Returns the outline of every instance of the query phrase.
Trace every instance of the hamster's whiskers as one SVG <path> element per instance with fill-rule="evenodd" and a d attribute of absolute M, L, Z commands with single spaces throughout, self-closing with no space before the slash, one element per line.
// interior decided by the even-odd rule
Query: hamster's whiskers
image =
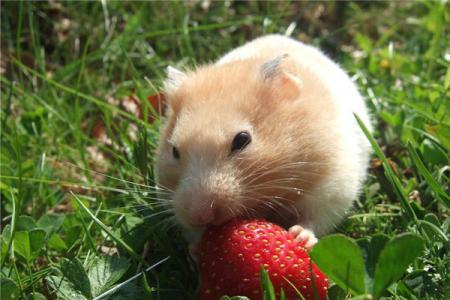
<path fill-rule="evenodd" d="M 164 214 L 171 213 L 169 214 L 174 214 L 174 209 L 172 208 L 167 208 L 167 209 L 148 215 L 147 215 L 142 218 L 143 220 L 147 220 L 153 217 Z"/>
<path fill-rule="evenodd" d="M 161 184 L 142 175 L 138 173 L 135 173 L 143 179 L 151 182 L 153 185 L 144 184 L 142 183 L 138 183 L 107 174 L 102 172 L 91 169 L 85 168 L 68 161 L 59 161 L 59 163 L 68 165 L 75 168 L 95 174 L 97 174 L 105 177 L 111 179 L 127 184 L 134 186 L 138 190 L 145 192 L 151 191 L 162 192 L 168 192 L 172 193 L 174 192 L 171 188 L 166 187 Z"/>

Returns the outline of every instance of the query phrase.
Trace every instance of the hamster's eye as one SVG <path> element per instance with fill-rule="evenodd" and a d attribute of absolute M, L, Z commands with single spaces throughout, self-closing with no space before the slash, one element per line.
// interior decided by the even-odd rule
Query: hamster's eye
<path fill-rule="evenodd" d="M 174 158 L 178 160 L 180 157 L 180 155 L 178 150 L 174 145 L 172 148 L 172 153 Z"/>
<path fill-rule="evenodd" d="M 231 147 L 231 153 L 242 150 L 251 142 L 251 136 L 248 132 L 242 131 L 244 132 L 239 132 L 234 138 Z"/>

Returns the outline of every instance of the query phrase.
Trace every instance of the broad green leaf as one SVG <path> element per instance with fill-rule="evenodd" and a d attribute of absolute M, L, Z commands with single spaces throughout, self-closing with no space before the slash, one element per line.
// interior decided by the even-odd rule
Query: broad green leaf
<path fill-rule="evenodd" d="M 375 272 L 374 285 L 372 292 L 374 299 L 378 299 L 381 295 L 389 286 L 400 278 L 404 273 L 409 264 L 411 264 L 415 258 L 421 254 L 423 250 L 423 240 L 417 235 L 409 233 L 405 233 L 395 237 L 389 241 L 381 252 L 378 261 Z"/>
<path fill-rule="evenodd" d="M 92 292 L 93 296 L 97 296 L 101 294 L 107 290 L 118 281 L 129 268 L 129 261 L 123 257 L 113 256 L 104 256 L 95 258 L 93 263 L 90 268 L 88 274 L 89 279 L 91 283 Z"/>
<path fill-rule="evenodd" d="M 132 282 L 130 282 L 115 292 L 115 293 L 108 297 L 108 299 L 113 300 L 121 300 L 140 299 L 144 299 L 143 296 L 143 288 L 139 286 Z"/>
<path fill-rule="evenodd" d="M 445 151 L 434 142 L 429 139 L 425 139 L 420 146 L 420 150 L 424 159 L 427 163 L 430 163 L 436 165 L 446 165 L 449 163 L 449 159 Z"/>
<path fill-rule="evenodd" d="M 48 299 L 42 294 L 37 292 L 33 293 L 31 293 L 27 295 L 26 300 L 44 300 Z"/>
<path fill-rule="evenodd" d="M 380 234 L 374 236 L 369 240 L 361 240 L 357 242 L 362 249 L 365 263 L 366 274 L 365 281 L 366 291 L 371 291 L 373 287 L 374 277 L 376 265 L 378 261 L 379 255 L 382 250 L 385 246 L 389 239 L 387 236 Z"/>
<path fill-rule="evenodd" d="M 403 124 L 404 115 L 403 111 L 400 111 L 394 114 L 392 114 L 386 111 L 381 111 L 380 113 L 379 111 L 379 116 L 390 125 L 393 127 L 395 127 Z"/>
<path fill-rule="evenodd" d="M 40 253 L 44 244 L 45 238 L 45 231 L 41 229 L 36 229 L 29 231 L 29 237 L 31 250 L 31 254 L 33 259 L 37 257 Z"/>
<path fill-rule="evenodd" d="M 8 244 L 10 240 L 11 236 L 11 225 L 9 224 L 7 224 L 4 228 L 1 235 L 0 239 L 1 251 L 1 262 L 5 258 L 8 253 Z"/>
<path fill-rule="evenodd" d="M 37 225 L 35 221 L 32 217 L 24 215 L 22 215 L 18 217 L 16 225 L 16 230 L 19 231 L 28 231 L 36 228 L 37 226 Z"/>
<path fill-rule="evenodd" d="M 328 295 L 328 299 L 339 300 L 347 299 L 346 298 L 347 294 L 345 290 L 344 290 L 339 286 L 335 284 L 330 287 L 329 287 L 327 295 Z"/>
<path fill-rule="evenodd" d="M 82 230 L 82 226 L 78 225 L 74 226 L 73 226 L 65 230 L 64 240 L 67 246 L 70 247 L 78 240 L 80 239 L 80 237 Z"/>
<path fill-rule="evenodd" d="M 44 215 L 38 220 L 37 224 L 38 226 L 43 229 L 50 235 L 58 231 L 61 227 L 64 221 L 64 215 L 60 214 L 51 213 Z"/>
<path fill-rule="evenodd" d="M 41 229 L 34 229 L 29 231 L 19 231 L 15 233 L 14 242 L 14 248 L 15 252 L 25 259 L 26 261 L 30 261 L 35 258 L 41 253 L 42 247 L 44 243 L 46 232 Z"/>
<path fill-rule="evenodd" d="M 365 272 L 364 263 L 361 250 L 358 246 L 355 241 L 343 235 L 337 234 L 322 238 L 313 248 L 310 255 L 313 260 L 319 268 L 344 290 L 348 289 L 355 295 L 365 294 L 365 283 L 364 285 Z"/>
<path fill-rule="evenodd" d="M 5 299 L 12 300 L 19 299 L 20 293 L 19 289 L 16 284 L 15 282 L 8 278 L 1 278 L 0 281 L 0 291 L 1 299 Z"/>
<path fill-rule="evenodd" d="M 55 233 L 51 235 L 51 236 L 47 243 L 48 247 L 55 250 L 62 251 L 67 250 L 68 248 L 64 241 L 61 238 L 58 234 Z"/>
<path fill-rule="evenodd" d="M 67 281 L 65 277 L 63 276 L 50 276 L 48 277 L 47 278 L 47 282 L 51 288 L 55 291 L 58 297 L 58 299 L 77 300 L 87 300 L 88 298 L 83 295 L 82 292 L 75 288 L 73 283 Z"/>
<path fill-rule="evenodd" d="M 74 289 L 78 291 L 87 298 L 91 298 L 92 297 L 90 281 L 80 261 L 76 258 L 71 261 L 65 258 L 61 259 L 61 270 L 64 275 L 66 280 L 72 284 Z"/>
<path fill-rule="evenodd" d="M 356 42 L 361 49 L 362 50 L 365 52 L 370 53 L 373 47 L 373 43 L 371 38 L 367 36 L 360 33 L 355 34 L 355 38 Z"/>

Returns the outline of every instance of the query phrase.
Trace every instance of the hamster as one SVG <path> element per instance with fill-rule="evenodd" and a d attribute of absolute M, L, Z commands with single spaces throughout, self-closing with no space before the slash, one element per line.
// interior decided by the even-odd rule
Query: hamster
<path fill-rule="evenodd" d="M 305 240 L 309 248 L 318 240 L 314 237 L 326 234 L 338 224 L 351 207 L 362 187 L 366 174 L 371 148 L 353 116 L 355 112 L 370 129 L 369 117 L 364 102 L 352 80 L 339 66 L 317 49 L 281 35 L 267 35 L 249 42 L 229 52 L 215 63 L 203 65 L 191 71 L 181 71 L 169 66 L 163 91 L 168 105 L 156 155 L 156 163 L 159 183 L 172 192 L 170 203 L 173 207 L 177 219 L 184 227 L 192 230 L 223 223 L 235 217 L 260 217 L 287 227 L 300 240 Z"/>

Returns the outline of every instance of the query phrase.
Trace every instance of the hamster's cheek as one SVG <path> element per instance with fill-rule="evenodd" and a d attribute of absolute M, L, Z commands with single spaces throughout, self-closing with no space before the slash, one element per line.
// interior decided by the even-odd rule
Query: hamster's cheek
<path fill-rule="evenodd" d="M 172 162 L 167 161 L 167 159 L 161 158 L 157 159 L 156 169 L 157 173 L 156 175 L 158 184 L 163 190 L 172 192 L 175 191 L 178 185 L 180 176 L 180 172 L 179 167 Z"/>

